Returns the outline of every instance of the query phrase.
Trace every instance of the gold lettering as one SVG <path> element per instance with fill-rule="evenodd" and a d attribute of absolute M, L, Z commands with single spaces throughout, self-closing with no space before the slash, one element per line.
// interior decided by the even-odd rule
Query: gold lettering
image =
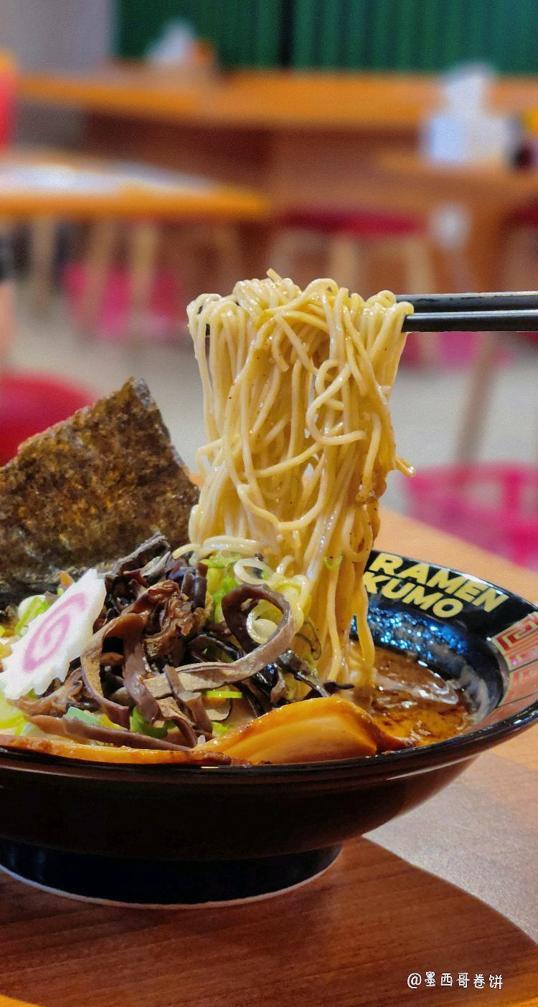
<path fill-rule="evenodd" d="M 507 600 L 507 595 L 497 591 L 493 588 L 488 588 L 471 603 L 478 607 L 483 607 L 486 612 L 490 612 Z"/>
<path fill-rule="evenodd" d="M 464 583 L 454 594 L 458 597 L 466 601 L 472 601 L 481 593 L 483 589 L 482 585 L 474 581 L 469 580 Z"/>
<path fill-rule="evenodd" d="M 442 618 L 446 618 L 460 613 L 463 608 L 463 602 L 456 599 L 445 598 L 437 602 L 432 609 L 434 615 Z"/>
<path fill-rule="evenodd" d="M 466 580 L 465 575 L 460 575 L 453 577 L 448 569 L 442 568 L 433 575 L 428 582 L 427 587 L 438 587 L 450 594 L 454 593 Z"/>
<path fill-rule="evenodd" d="M 410 590 L 414 590 L 413 586 L 405 581 L 402 581 L 396 578 L 393 578 L 382 587 L 381 592 L 383 596 L 392 599 L 399 599 L 404 597 Z"/>
<path fill-rule="evenodd" d="M 388 553 L 380 552 L 376 558 L 369 564 L 369 571 L 382 571 L 392 577 L 402 565 L 404 561 L 401 557 Z"/>
<path fill-rule="evenodd" d="M 389 579 L 387 575 L 383 574 L 374 575 L 370 571 L 366 571 L 363 576 L 364 584 L 368 593 L 375 594 L 379 589 L 378 585 Z"/>
<path fill-rule="evenodd" d="M 400 577 L 410 578 L 422 584 L 426 585 L 427 583 L 430 571 L 429 565 L 425 563 L 418 563 L 400 572 Z"/>
<path fill-rule="evenodd" d="M 439 601 L 442 597 L 441 592 L 426 595 L 424 587 L 417 585 L 411 589 L 410 593 L 406 596 L 405 600 L 406 604 L 413 604 L 425 611 L 432 607 L 434 603 Z"/>

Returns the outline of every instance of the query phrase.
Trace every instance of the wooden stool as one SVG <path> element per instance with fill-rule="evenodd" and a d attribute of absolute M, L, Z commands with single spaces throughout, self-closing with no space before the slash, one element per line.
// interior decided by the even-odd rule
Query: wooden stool
<path fill-rule="evenodd" d="M 153 286 L 157 272 L 162 244 L 162 222 L 149 220 L 125 222 L 122 227 L 117 220 L 104 219 L 90 225 L 86 253 L 83 263 L 86 277 L 78 313 L 78 327 L 81 335 L 90 335 L 96 331 L 108 279 L 113 268 L 119 246 L 125 246 L 125 259 L 129 275 L 129 304 L 126 328 L 129 341 L 134 344 L 138 343 L 144 334 Z M 238 228 L 232 223 L 200 222 L 174 226 L 174 268 L 183 271 L 185 262 L 199 261 L 206 267 L 209 255 L 214 263 L 212 285 L 223 293 L 232 287 L 242 273 L 242 259 Z M 201 276 L 197 279 L 197 290 L 207 281 L 207 277 Z"/>
<path fill-rule="evenodd" d="M 374 245 L 382 245 L 384 250 L 399 257 L 404 271 L 406 290 L 410 293 L 427 293 L 435 290 L 435 280 L 425 225 L 419 219 L 407 215 L 389 212 L 357 211 L 351 212 L 327 209 L 314 209 L 288 212 L 279 219 L 280 232 L 273 246 L 273 262 L 278 272 L 285 275 L 292 274 L 296 259 L 307 248 L 319 247 L 326 256 L 328 274 L 340 284 L 359 291 L 365 291 L 367 258 Z M 433 363 L 436 356 L 435 338 L 430 334 L 417 334 L 421 363 Z"/>

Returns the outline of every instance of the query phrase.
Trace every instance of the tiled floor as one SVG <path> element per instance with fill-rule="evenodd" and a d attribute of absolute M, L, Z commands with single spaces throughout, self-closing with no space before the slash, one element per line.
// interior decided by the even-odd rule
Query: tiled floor
<path fill-rule="evenodd" d="M 179 345 L 150 344 L 133 350 L 105 341 L 80 341 L 74 336 L 63 305 L 56 304 L 48 319 L 36 321 L 25 306 L 24 298 L 19 298 L 19 323 L 13 360 L 20 367 L 45 370 L 70 377 L 100 393 L 110 392 L 130 375 L 143 376 L 147 381 L 170 429 L 174 441 L 187 463 L 192 465 L 196 448 L 202 442 L 203 434 L 200 388 L 192 349 L 187 339 Z M 466 378 L 463 370 L 424 371 L 403 367 L 400 372 L 393 398 L 393 414 L 401 454 L 419 467 L 449 462 L 453 454 Z M 538 460 L 538 348 L 513 343 L 507 334 L 511 358 L 499 371 L 481 458 Z M 385 501 L 402 510 L 405 504 L 396 476 L 389 487 Z"/>

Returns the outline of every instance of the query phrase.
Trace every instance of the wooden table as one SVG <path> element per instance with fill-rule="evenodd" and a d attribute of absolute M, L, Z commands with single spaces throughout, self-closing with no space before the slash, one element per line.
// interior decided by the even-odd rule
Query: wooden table
<path fill-rule="evenodd" d="M 20 80 L 19 90 L 22 97 L 33 101 L 78 107 L 116 117 L 118 113 L 134 118 L 180 122 L 189 120 L 223 126 L 238 125 L 247 128 L 291 127 L 301 130 L 336 128 L 353 132 L 364 127 L 383 130 L 417 128 L 424 114 L 438 104 L 438 78 L 425 75 L 386 73 L 348 73 L 265 71 L 250 70 L 188 78 L 184 71 L 152 67 L 143 63 L 114 61 L 92 70 L 75 73 L 25 73 Z M 538 103 L 538 83 L 534 77 L 501 78 L 493 87 L 492 96 L 496 108 L 509 113 L 518 112 Z"/>
<path fill-rule="evenodd" d="M 58 216 L 63 219 L 144 218 L 171 221 L 208 220 L 249 222 L 264 220 L 269 212 L 269 201 L 258 191 L 223 184 L 203 176 L 156 170 L 140 165 L 82 155 L 70 152 L 36 148 L 15 147 L 0 155 L 0 218 Z"/>
<path fill-rule="evenodd" d="M 25 74 L 20 81 L 20 93 L 24 100 L 80 109 L 85 115 L 85 142 L 92 151 L 162 164 L 263 190 L 276 208 L 321 205 L 427 210 L 436 199 L 446 199 L 441 175 L 435 191 L 416 177 L 403 179 L 379 168 L 380 159 L 387 153 L 411 154 L 416 150 L 420 125 L 439 102 L 438 80 L 434 77 L 391 74 L 348 74 L 245 71 L 189 81 L 173 71 L 154 70 L 143 65 L 114 63 L 89 72 L 74 74 Z M 473 234 L 472 250 L 483 289 L 495 289 L 497 263 L 491 253 L 491 227 L 484 221 L 483 204 L 494 208 L 496 222 L 508 214 L 516 201 L 525 202 L 526 194 L 490 185 L 486 176 L 481 187 L 470 188 L 473 216 L 481 219 Z M 514 115 L 538 104 L 538 82 L 533 78 L 503 78 L 492 89 L 492 103 L 498 110 Z M 384 287 L 387 281 L 381 269 L 374 279 Z M 440 275 L 440 282 L 446 285 L 450 278 Z"/>
<path fill-rule="evenodd" d="M 286 1007 L 398 1007 L 412 1002 L 442 1007 L 453 1004 L 538 1005 L 538 958 L 531 934 L 538 938 L 538 911 L 536 893 L 538 749 L 536 731 L 529 732 L 482 756 L 457 780 L 423 806 L 347 846 L 336 864 L 320 879 L 281 898 L 225 909 L 171 912 L 110 909 L 44 895 L 0 875 L 0 917 L 2 940 L 1 993 L 44 1007 L 199 1007 L 260 1005 Z M 380 546 L 470 570 L 538 600 L 538 576 L 405 518 L 385 513 Z M 470 989 L 439 987 L 442 972 L 470 973 Z M 415 971 L 422 974 L 421 989 L 409 989 L 406 977 Z M 425 988 L 425 971 L 436 971 L 437 988 Z M 503 989 L 489 989 L 489 976 L 503 975 Z M 485 976 L 486 990 L 473 988 L 476 974 Z"/>

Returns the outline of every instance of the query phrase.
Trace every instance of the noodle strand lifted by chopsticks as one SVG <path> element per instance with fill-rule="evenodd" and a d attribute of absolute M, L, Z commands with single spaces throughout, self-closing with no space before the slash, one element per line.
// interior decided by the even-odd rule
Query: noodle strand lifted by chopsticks
<path fill-rule="evenodd" d="M 318 669 L 322 677 L 368 685 L 373 677 L 374 649 L 367 623 L 367 598 L 362 575 L 378 529 L 378 500 L 384 491 L 389 470 L 407 467 L 397 458 L 388 402 L 405 339 L 401 324 L 412 308 L 385 291 L 366 300 L 328 279 L 315 280 L 303 290 L 270 270 L 267 279 L 238 282 L 230 296 L 202 295 L 188 307 L 189 323 L 203 386 L 205 422 L 208 442 L 197 454 L 202 483 L 199 504 L 192 509 L 189 531 L 191 542 L 207 555 L 216 536 L 220 548 L 259 551 L 270 566 L 292 576 L 304 573 L 308 587 L 307 613 L 320 639 L 322 654 Z M 353 614 L 358 618 L 360 657 L 352 659 L 347 635 Z"/>

